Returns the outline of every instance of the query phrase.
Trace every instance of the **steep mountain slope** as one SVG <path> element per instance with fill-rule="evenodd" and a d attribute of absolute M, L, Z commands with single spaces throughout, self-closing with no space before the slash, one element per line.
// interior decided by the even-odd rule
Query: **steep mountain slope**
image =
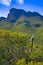
<path fill-rule="evenodd" d="M 10 18 L 10 20 L 14 20 L 15 21 L 11 21 L 9 22 L 14 22 L 21 16 L 32 17 L 39 16 L 41 20 L 41 18 L 43 18 L 43 16 L 40 15 L 39 13 L 35 12 L 31 12 L 29 11 L 27 12 L 21 9 L 12 8 L 11 10 L 10 8 L 10 11 L 7 17 L 8 21 Z"/>
<path fill-rule="evenodd" d="M 13 28 L 11 29 L 18 32 L 22 31 L 20 32 L 27 32 L 25 33 L 33 32 L 34 33 L 38 28 L 43 26 L 43 20 L 42 22 L 39 18 L 38 20 L 38 17 L 30 17 L 22 16 L 18 18 L 16 22 L 15 21 Z"/>
<path fill-rule="evenodd" d="M 38 43 L 39 41 L 40 46 L 42 44 L 43 46 L 43 27 L 39 27 L 36 33 L 35 32 L 36 40 L 37 45 Z"/>
<path fill-rule="evenodd" d="M 1 19 L 0 17 L 0 29 L 4 29 L 13 31 L 18 32 L 23 32 L 27 33 L 34 32 L 40 27 L 43 27 L 43 16 L 36 12 L 31 12 L 29 11 L 27 12 L 21 9 L 12 8 L 11 10 L 10 8 L 10 11 L 6 19 L 4 18 Z"/>

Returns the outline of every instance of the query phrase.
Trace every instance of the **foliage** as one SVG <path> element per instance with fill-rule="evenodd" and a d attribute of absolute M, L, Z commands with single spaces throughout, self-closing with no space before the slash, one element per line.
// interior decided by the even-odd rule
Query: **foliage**
<path fill-rule="evenodd" d="M 21 59 L 17 61 L 16 64 L 17 65 L 27 65 L 25 59 Z"/>
<path fill-rule="evenodd" d="M 39 62 L 43 62 L 43 44 L 40 44 L 40 42 L 36 42 L 40 40 L 41 41 L 40 39 L 43 39 L 43 37 L 39 39 L 39 38 L 36 34 L 36 39 L 35 37 L 32 53 L 31 50 L 31 39 L 30 41 L 31 37 L 31 34 L 30 34 L 16 33 L 5 30 L 4 32 L 4 30 L 0 30 L 0 65 L 27 65 L 28 64 L 29 65 L 29 63 L 33 65 L 33 62 Z M 40 32 L 40 37 L 43 36 L 42 34 L 41 36 L 42 32 L 41 34 Z M 38 34 L 38 33 L 39 32 L 35 33 Z M 38 39 L 37 41 L 35 40 Z M 40 63 L 38 64 L 40 65 Z M 36 63 L 36 64 L 37 64 L 38 63 Z"/>

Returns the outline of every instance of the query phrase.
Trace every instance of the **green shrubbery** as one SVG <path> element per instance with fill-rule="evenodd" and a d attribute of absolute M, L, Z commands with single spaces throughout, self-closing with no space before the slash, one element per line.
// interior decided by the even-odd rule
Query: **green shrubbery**
<path fill-rule="evenodd" d="M 0 30 L 0 65 L 33 65 L 33 62 L 37 62 L 36 65 L 38 65 L 38 62 L 43 62 L 43 46 L 41 43 L 41 47 L 39 43 L 38 44 L 34 44 L 32 53 L 31 50 L 31 40 L 30 42 L 31 35 L 30 34 L 16 33 L 13 32 Z M 39 65 L 43 65 L 41 64 L 39 63 Z M 33 42 L 36 43 L 36 41 Z M 35 64 L 34 63 L 34 65 L 35 65 Z"/>

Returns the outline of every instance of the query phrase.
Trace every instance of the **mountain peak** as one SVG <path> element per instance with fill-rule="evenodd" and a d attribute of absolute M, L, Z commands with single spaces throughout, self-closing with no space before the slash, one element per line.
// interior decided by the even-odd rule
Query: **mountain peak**
<path fill-rule="evenodd" d="M 10 8 L 10 11 L 8 15 L 7 19 L 11 19 L 9 20 L 13 19 L 11 20 L 15 22 L 20 16 L 24 15 L 24 17 L 27 13 L 27 12 L 21 9 L 12 8 L 11 10 Z"/>
<path fill-rule="evenodd" d="M 17 10 L 16 8 L 12 8 L 11 10 L 10 8 L 10 12 L 13 12 Z"/>
<path fill-rule="evenodd" d="M 38 16 L 41 18 L 43 18 L 39 13 L 35 12 L 29 12 L 31 11 L 26 12 L 25 10 L 21 9 L 12 8 L 11 10 L 10 8 L 10 11 L 8 15 L 7 19 L 11 21 L 9 22 L 14 22 L 21 16 L 31 17 Z"/>
<path fill-rule="evenodd" d="M 36 12 L 31 13 L 35 16 L 42 16 L 37 12 Z"/>
<path fill-rule="evenodd" d="M 0 17 L 0 21 L 5 20 L 3 19 L 7 19 L 4 17 Z"/>

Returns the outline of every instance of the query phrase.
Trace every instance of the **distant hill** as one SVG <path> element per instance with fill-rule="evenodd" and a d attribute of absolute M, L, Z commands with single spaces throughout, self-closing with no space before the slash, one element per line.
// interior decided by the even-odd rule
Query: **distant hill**
<path fill-rule="evenodd" d="M 7 17 L 8 18 L 0 17 L 0 29 L 4 29 L 18 32 L 25 32 L 26 33 L 35 32 L 39 27 L 43 27 L 43 16 L 36 12 L 29 12 L 31 11 L 26 12 L 25 10 L 13 8 L 11 9 L 10 10 L 10 11 Z"/>
<path fill-rule="evenodd" d="M 7 18 L 3 17 L 0 17 L 0 21 L 2 21 Z"/>

